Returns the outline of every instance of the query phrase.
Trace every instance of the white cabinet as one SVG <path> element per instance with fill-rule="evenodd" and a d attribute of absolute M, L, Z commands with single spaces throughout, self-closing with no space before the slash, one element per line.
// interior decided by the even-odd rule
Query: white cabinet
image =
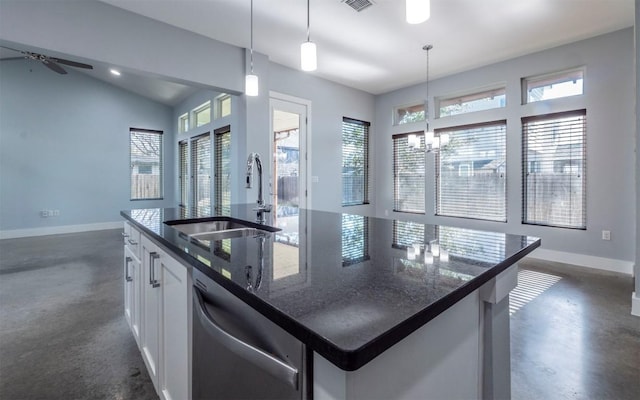
<path fill-rule="evenodd" d="M 140 294 L 141 290 L 140 283 L 141 279 L 140 272 L 140 261 L 133 253 L 130 248 L 125 246 L 124 257 L 124 306 L 125 316 L 137 343 L 140 344 Z"/>
<path fill-rule="evenodd" d="M 190 338 L 191 283 L 187 268 L 142 234 L 140 242 L 142 299 L 141 338 L 140 347 L 148 372 L 161 399 L 168 400 L 181 400 L 190 398 L 190 355 L 191 351 Z"/>
<path fill-rule="evenodd" d="M 139 254 L 140 232 L 128 223 L 125 223 L 123 236 L 124 238 L 124 292 L 124 310 L 126 319 L 131 329 L 137 343 L 140 345 L 140 341 L 141 327 L 140 329 L 141 305 L 141 264 Z"/>

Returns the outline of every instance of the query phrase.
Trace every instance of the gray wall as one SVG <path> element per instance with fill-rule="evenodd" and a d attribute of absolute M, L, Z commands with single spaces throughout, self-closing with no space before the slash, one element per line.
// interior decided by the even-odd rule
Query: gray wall
<path fill-rule="evenodd" d="M 626 29 L 605 35 L 548 50 L 432 81 L 430 85 L 430 98 L 453 94 L 501 82 L 507 84 L 507 106 L 503 108 L 432 120 L 432 128 L 503 119 L 507 119 L 507 162 L 508 222 L 502 223 L 434 216 L 434 156 L 427 154 L 426 203 L 427 213 L 422 219 L 431 223 L 534 235 L 542 238 L 543 248 L 574 253 L 631 261 L 635 260 L 635 158 L 633 142 L 635 134 L 634 107 L 633 30 Z M 521 117 L 582 108 L 587 108 L 587 231 L 521 225 Z M 425 129 L 423 124 L 393 128 L 391 118 L 393 107 L 425 98 L 425 85 L 421 84 L 376 97 L 376 174 L 377 184 L 376 213 L 380 216 L 393 209 L 392 174 L 392 133 Z M 520 78 L 556 71 L 586 65 L 585 95 L 553 101 L 522 105 L 520 99 Z M 611 241 L 601 241 L 601 230 L 611 230 Z M 438 56 L 438 47 L 431 51 L 432 60 Z M 399 213 L 390 213 L 400 218 L 405 217 Z"/>
<path fill-rule="evenodd" d="M 2 61 L 0 74 L 0 230 L 8 230 L 119 221 L 119 210 L 135 208 L 168 206 L 174 204 L 174 164 L 172 155 L 176 152 L 172 137 L 171 109 L 68 68 L 68 75 L 58 75 L 38 63 L 21 60 Z M 131 127 L 164 131 L 165 176 L 163 201 L 130 201 L 129 174 L 129 131 Z M 41 209 L 59 209 L 61 216 L 42 218 L 39 213 Z"/>

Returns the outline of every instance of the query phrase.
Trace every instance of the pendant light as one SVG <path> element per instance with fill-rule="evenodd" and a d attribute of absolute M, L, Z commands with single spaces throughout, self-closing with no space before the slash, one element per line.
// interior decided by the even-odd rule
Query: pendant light
<path fill-rule="evenodd" d="M 418 24 L 422 23 L 426 21 L 430 18 L 430 0 L 406 0 L 406 19 L 409 24 Z"/>
<path fill-rule="evenodd" d="M 435 140 L 434 133 L 430 128 L 429 119 L 430 112 L 429 99 L 430 101 L 429 94 L 429 51 L 434 47 L 431 45 L 425 45 L 422 49 L 426 51 L 426 88 L 425 111 L 425 115 L 426 127 L 424 132 L 425 138 L 425 145 L 428 150 L 432 146 L 438 148 L 434 144 Z"/>
<path fill-rule="evenodd" d="M 310 0 L 307 0 L 307 41 L 301 44 L 301 69 L 304 71 L 313 71 L 317 69 L 317 59 L 316 44 L 310 41 Z"/>
<path fill-rule="evenodd" d="M 253 0 L 251 0 L 250 7 L 251 22 L 250 25 L 250 74 L 245 75 L 245 94 L 248 96 L 258 96 L 259 92 L 259 83 L 258 76 L 254 74 L 253 67 Z"/>

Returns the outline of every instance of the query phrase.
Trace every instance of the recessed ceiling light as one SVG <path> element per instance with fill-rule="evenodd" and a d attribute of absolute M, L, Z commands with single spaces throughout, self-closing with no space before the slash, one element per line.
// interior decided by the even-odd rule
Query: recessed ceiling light
<path fill-rule="evenodd" d="M 118 76 L 122 75 L 121 74 L 118 70 L 112 69 L 110 69 L 111 74 Z"/>

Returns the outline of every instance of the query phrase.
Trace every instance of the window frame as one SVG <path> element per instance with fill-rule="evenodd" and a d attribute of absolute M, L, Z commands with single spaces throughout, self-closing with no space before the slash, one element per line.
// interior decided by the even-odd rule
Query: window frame
<path fill-rule="evenodd" d="M 231 94 L 224 93 L 220 95 L 215 98 L 215 107 L 214 118 L 217 119 L 224 118 L 232 115 L 232 98 Z M 223 110 L 223 102 L 229 99 L 229 113 L 224 115 L 222 114 Z"/>
<path fill-rule="evenodd" d="M 179 133 L 185 133 L 189 131 L 189 112 L 186 112 L 178 117 L 178 129 Z"/>
<path fill-rule="evenodd" d="M 180 198 L 179 199 L 179 206 L 183 208 L 187 208 L 189 203 L 189 179 L 190 175 L 189 170 L 189 141 L 185 139 L 178 142 L 178 181 Z"/>
<path fill-rule="evenodd" d="M 558 71 L 521 78 L 521 95 L 522 105 L 539 103 L 553 101 L 559 99 L 581 96 L 584 96 L 586 68 L 583 66 Z M 529 98 L 529 83 L 547 83 L 550 85 L 569 82 L 572 74 L 578 74 L 579 76 L 575 80 L 582 79 L 582 88 L 581 93 L 553 98 L 530 101 Z M 541 85 L 536 87 L 544 87 L 547 85 Z M 568 79 L 563 79 L 564 76 Z"/>
<path fill-rule="evenodd" d="M 230 215 L 231 197 L 231 185 L 229 185 L 228 192 L 229 204 L 224 204 L 224 197 L 225 193 L 222 189 L 224 177 L 221 176 L 223 172 L 222 155 L 222 151 L 220 148 L 222 144 L 221 141 L 225 140 L 224 136 L 228 134 L 229 146 L 231 148 L 231 126 L 229 125 L 214 130 L 214 141 L 213 145 L 214 159 L 213 173 L 214 179 L 214 197 L 213 208 L 215 215 Z"/>
<path fill-rule="evenodd" d="M 415 101 L 417 102 L 408 103 L 401 105 L 396 106 L 393 108 L 392 123 L 393 126 L 401 126 L 406 124 L 410 124 L 414 123 L 423 122 L 427 120 L 428 112 L 428 105 L 426 101 Z M 422 107 L 423 114 L 422 119 L 417 119 L 414 121 L 401 122 L 404 117 L 400 118 L 399 115 L 399 111 L 401 110 L 414 108 L 415 107 Z M 419 109 L 416 113 L 420 112 Z"/>
<path fill-rule="evenodd" d="M 341 175 L 342 191 L 342 200 L 341 205 L 344 207 L 370 204 L 370 127 L 371 123 L 369 122 L 347 117 L 343 117 L 342 128 L 342 143 L 341 152 L 342 171 Z M 363 134 L 364 138 L 363 143 L 358 143 L 358 147 L 356 153 L 359 151 L 365 152 L 362 157 L 364 161 L 363 173 L 362 174 L 363 184 L 362 197 L 350 202 L 345 202 L 345 177 L 344 168 L 353 167 L 353 165 L 345 165 L 345 136 L 347 132 L 346 128 L 347 124 L 360 127 L 364 130 Z M 355 126 L 348 131 L 355 131 Z M 350 198 L 355 198 L 351 192 Z"/>
<path fill-rule="evenodd" d="M 212 113 L 211 100 L 207 100 L 206 102 L 194 108 L 191 112 L 193 116 L 193 120 L 194 128 L 198 128 L 206 125 L 211 123 L 213 119 L 212 117 Z M 202 113 L 208 109 L 209 115 L 209 121 L 199 124 L 198 119 L 198 115 Z"/>
<path fill-rule="evenodd" d="M 506 108 L 507 104 L 506 85 L 502 84 L 500 85 L 492 86 L 471 91 L 468 91 L 461 94 L 436 97 L 435 101 L 436 109 L 436 118 L 445 118 L 492 110 L 503 108 Z M 469 104 L 473 102 L 495 97 L 497 96 L 504 96 L 504 104 L 499 106 L 486 108 L 443 115 L 442 108 L 456 103 L 463 104 Z M 446 106 L 442 104 L 447 103 Z"/>
<path fill-rule="evenodd" d="M 504 208 L 503 212 L 504 218 L 497 219 L 486 216 L 478 216 L 443 214 L 438 210 L 442 201 L 440 192 L 442 184 L 441 181 L 442 157 L 441 152 L 443 151 L 442 147 L 436 154 L 435 159 L 435 215 L 441 217 L 469 219 L 473 219 L 493 222 L 506 223 L 508 218 L 508 193 L 507 170 L 507 120 L 492 121 L 470 124 L 456 126 L 438 129 L 434 131 L 436 138 L 445 133 L 450 135 L 450 141 L 448 147 L 455 139 L 453 132 L 465 131 L 473 129 L 477 129 L 485 127 L 502 127 L 503 133 L 504 151 L 503 149 L 504 159 L 504 167 L 500 179 L 504 179 Z M 460 169 L 457 174 L 460 176 Z"/>
<path fill-rule="evenodd" d="M 579 230 L 587 230 L 587 164 L 587 109 L 578 109 L 576 110 L 522 117 L 522 155 L 522 221 L 522 225 L 544 226 L 549 227 Z M 530 220 L 527 216 L 528 212 L 528 199 L 530 196 L 528 192 L 528 180 L 530 160 L 528 155 L 529 151 L 527 131 L 527 123 L 531 122 L 559 120 L 573 117 L 582 117 L 581 150 L 581 168 L 578 175 L 581 179 L 581 187 L 582 195 L 580 196 L 581 204 L 581 223 L 579 225 L 568 225 L 548 222 Z M 571 158 L 570 162 L 578 159 Z M 555 159 L 554 161 L 554 171 L 555 169 Z M 535 167 L 539 169 L 539 165 Z"/>
<path fill-rule="evenodd" d="M 190 189 L 191 197 L 191 202 L 190 207 L 193 211 L 191 212 L 197 217 L 211 215 L 212 207 L 211 184 L 211 160 L 212 144 L 210 131 L 202 134 L 194 136 L 190 138 L 190 171 L 191 185 Z M 197 143 L 200 139 L 208 139 L 208 146 L 209 155 L 208 159 L 209 171 L 209 178 L 208 182 L 209 188 L 208 193 L 209 205 L 208 212 L 205 212 L 197 203 L 201 200 L 205 200 L 199 198 L 198 193 L 199 185 L 197 181 L 197 163 L 195 160 L 199 154 L 197 154 L 198 148 Z"/>
<path fill-rule="evenodd" d="M 400 140 L 406 137 L 407 141 L 406 145 L 409 149 L 408 140 L 409 135 L 417 135 L 420 142 L 420 148 L 425 149 L 425 138 L 423 132 L 419 132 L 413 132 L 401 133 L 392 135 L 392 159 L 393 167 L 392 171 L 393 175 L 393 202 L 394 200 L 393 211 L 411 214 L 424 215 L 426 214 L 426 155 L 424 151 L 416 150 L 411 150 L 413 151 L 421 156 L 424 168 L 422 176 L 422 190 L 424 194 L 422 201 L 422 209 L 401 209 L 397 206 L 401 202 L 400 195 L 400 188 L 398 170 L 399 166 L 396 161 L 396 156 L 398 152 L 396 149 L 397 140 Z"/>
<path fill-rule="evenodd" d="M 129 171 L 130 201 L 164 200 L 164 136 L 163 131 L 137 128 L 129 128 Z M 158 189 L 159 197 L 134 197 L 133 170 L 133 166 L 134 162 L 133 158 L 132 147 L 134 144 L 132 140 L 132 134 L 150 134 L 159 136 L 158 142 L 159 146 L 158 153 L 158 166 L 159 170 L 158 179 Z"/>

